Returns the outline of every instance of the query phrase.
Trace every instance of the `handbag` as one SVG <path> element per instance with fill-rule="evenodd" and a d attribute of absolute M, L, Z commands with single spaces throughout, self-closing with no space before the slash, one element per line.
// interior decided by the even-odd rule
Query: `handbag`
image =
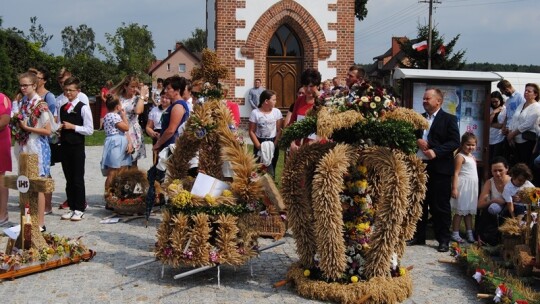
<path fill-rule="evenodd" d="M 536 132 L 532 131 L 525 131 L 521 133 L 523 139 L 527 141 L 535 141 L 537 140 L 537 136 Z"/>

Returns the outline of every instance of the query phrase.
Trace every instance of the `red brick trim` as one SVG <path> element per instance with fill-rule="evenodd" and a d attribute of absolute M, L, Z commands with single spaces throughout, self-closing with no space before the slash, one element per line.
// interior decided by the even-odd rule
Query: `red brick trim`
<path fill-rule="evenodd" d="M 252 29 L 244 46 L 241 47 L 241 54 L 249 59 L 260 58 L 258 52 L 265 52 L 270 39 L 279 26 L 286 24 L 292 27 L 304 44 L 304 50 L 310 49 L 315 51 L 313 59 L 323 60 L 327 58 L 331 55 L 331 50 L 325 38 L 323 31 L 314 18 L 306 9 L 293 0 L 284 0 L 277 3 L 270 8 L 261 16 Z M 307 57 L 305 61 L 310 61 Z"/>

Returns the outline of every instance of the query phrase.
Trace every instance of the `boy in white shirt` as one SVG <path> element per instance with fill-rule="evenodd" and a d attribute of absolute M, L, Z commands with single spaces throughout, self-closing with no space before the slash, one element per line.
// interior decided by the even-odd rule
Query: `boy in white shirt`
<path fill-rule="evenodd" d="M 515 217 L 516 215 L 520 215 L 524 213 L 526 209 L 524 205 L 520 203 L 520 199 L 517 193 L 522 189 L 531 187 L 535 187 L 530 181 L 532 178 L 532 173 L 530 169 L 526 164 L 522 163 L 518 163 L 511 168 L 509 173 L 511 177 L 510 182 L 505 185 L 502 195 L 504 200 L 506 204 L 507 210 L 511 217 Z"/>

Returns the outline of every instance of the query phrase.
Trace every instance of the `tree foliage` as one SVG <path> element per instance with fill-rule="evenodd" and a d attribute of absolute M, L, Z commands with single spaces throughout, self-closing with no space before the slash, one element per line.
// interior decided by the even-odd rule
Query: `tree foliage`
<path fill-rule="evenodd" d="M 66 58 L 72 58 L 79 54 L 84 54 L 84 55 L 92 57 L 94 52 L 95 46 L 95 34 L 92 28 L 89 27 L 85 24 L 81 24 L 76 30 L 71 26 L 67 26 L 62 30 L 61 34 L 63 46 L 62 50 Z"/>
<path fill-rule="evenodd" d="M 50 41 L 53 37 L 53 35 L 47 35 L 44 30 L 44 29 L 41 24 L 37 24 L 37 17 L 35 16 L 30 18 L 31 26 L 29 30 L 28 40 L 32 41 L 33 42 L 39 43 L 39 44 L 41 48 L 45 48 L 49 40 Z"/>
<path fill-rule="evenodd" d="M 355 0 L 355 15 L 358 20 L 361 21 L 367 16 L 368 11 L 366 7 L 367 3 L 368 0 Z"/>
<path fill-rule="evenodd" d="M 481 63 L 473 62 L 475 63 L 469 63 L 465 64 L 463 70 L 472 71 L 486 71 L 509 72 L 519 72 L 536 73 L 540 73 L 540 65 L 528 65 L 506 64 L 497 64 L 485 62 Z"/>
<path fill-rule="evenodd" d="M 207 48 L 207 31 L 199 28 L 196 28 L 192 33 L 192 37 L 180 41 L 190 52 L 197 53 L 201 53 L 203 49 Z"/>
<path fill-rule="evenodd" d="M 108 44 L 113 47 L 110 53 L 104 46 L 98 45 L 99 50 L 110 62 L 117 63 L 121 73 L 126 74 L 139 74 L 139 76 L 145 76 L 147 70 L 155 59 L 153 52 L 154 47 L 155 47 L 151 32 L 148 30 L 147 25 L 140 25 L 136 23 L 132 23 L 128 25 L 122 22 L 122 26 L 117 29 L 114 35 L 109 33 L 105 34 Z"/>
<path fill-rule="evenodd" d="M 444 44 L 444 36 L 440 36 L 437 29 L 433 27 L 432 35 L 431 65 L 432 69 L 451 70 L 459 70 L 463 69 L 465 63 L 463 60 L 465 53 L 464 49 L 454 52 L 454 48 L 460 36 L 459 34 L 452 38 L 448 43 Z M 412 40 L 398 41 L 401 47 L 401 49 L 406 55 L 408 62 L 403 62 L 401 66 L 410 68 L 427 69 L 428 65 L 428 50 L 417 51 L 411 47 L 415 42 L 428 41 L 429 33 L 429 27 L 426 25 L 418 25 L 418 35 L 416 39 Z M 445 52 L 440 55 L 437 51 L 441 45 L 444 45 Z"/>

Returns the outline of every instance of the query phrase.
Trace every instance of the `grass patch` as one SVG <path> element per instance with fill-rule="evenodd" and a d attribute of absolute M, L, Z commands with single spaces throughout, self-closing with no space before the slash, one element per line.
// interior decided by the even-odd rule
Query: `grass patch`
<path fill-rule="evenodd" d="M 90 136 L 86 136 L 85 139 L 85 146 L 102 146 L 104 145 L 105 137 L 106 139 L 105 131 L 101 130 L 94 130 L 93 134 Z M 151 144 L 152 142 L 151 138 L 148 136 L 144 135 L 144 143 L 147 144 Z"/>

